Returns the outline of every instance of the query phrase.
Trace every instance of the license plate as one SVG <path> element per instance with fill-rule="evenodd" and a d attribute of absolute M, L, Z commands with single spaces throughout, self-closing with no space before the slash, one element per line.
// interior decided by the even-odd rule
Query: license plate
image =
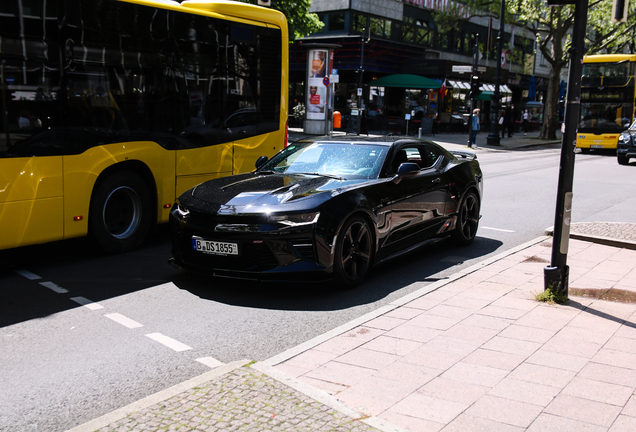
<path fill-rule="evenodd" d="M 239 255 L 238 243 L 222 242 L 208 240 L 205 240 L 199 237 L 192 237 L 192 246 L 195 251 L 197 251 L 209 254 L 222 255 Z"/>
<path fill-rule="evenodd" d="M 597 149 L 601 149 L 605 147 L 602 145 L 590 145 L 590 148 Z"/>

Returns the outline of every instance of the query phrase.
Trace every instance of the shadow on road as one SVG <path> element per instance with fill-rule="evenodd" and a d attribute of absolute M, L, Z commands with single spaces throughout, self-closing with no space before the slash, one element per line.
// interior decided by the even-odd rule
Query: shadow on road
<path fill-rule="evenodd" d="M 213 277 L 196 273 L 184 272 L 175 276 L 171 281 L 177 286 L 203 299 L 236 306 L 265 309 L 304 311 L 327 311 L 344 309 L 364 304 L 374 303 L 405 287 L 411 287 L 399 293 L 404 295 L 421 287 L 423 283 L 431 283 L 437 281 L 435 275 L 461 263 L 493 252 L 501 246 L 502 242 L 478 236 L 471 246 L 458 248 L 449 241 L 439 243 L 374 267 L 363 284 L 351 289 L 339 289 L 333 281 L 314 282 L 307 280 L 295 282 L 265 282 L 243 281 Z"/>
<path fill-rule="evenodd" d="M 202 299 L 226 304 L 259 309 L 308 311 L 341 310 L 359 305 L 377 302 L 399 290 L 401 296 L 435 280 L 433 276 L 465 261 L 487 255 L 499 248 L 502 242 L 478 236 L 471 247 L 457 248 L 447 240 L 394 260 L 374 267 L 365 283 L 350 290 L 339 290 L 332 281 L 314 282 L 310 280 L 280 283 L 244 281 L 220 278 L 174 269 L 167 262 L 171 252 L 168 231 L 163 227 L 138 250 L 119 255 L 106 255 L 95 249 L 88 239 L 77 239 L 9 250 L 0 251 L 0 328 L 29 320 L 42 318 L 81 306 L 72 298 L 83 297 L 93 302 L 99 302 L 170 282 Z M 41 283 L 53 284 L 66 292 L 56 292 Z M 33 272 L 39 279 L 29 279 L 19 271 Z"/>

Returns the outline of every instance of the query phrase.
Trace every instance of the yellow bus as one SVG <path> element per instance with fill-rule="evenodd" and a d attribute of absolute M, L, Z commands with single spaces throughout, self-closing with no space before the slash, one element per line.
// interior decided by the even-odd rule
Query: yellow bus
<path fill-rule="evenodd" d="M 580 119 L 577 136 L 577 147 L 586 153 L 592 149 L 616 149 L 620 134 L 629 127 L 634 118 L 635 94 L 636 55 L 626 54 L 614 54 L 610 55 L 596 55 L 584 56 L 583 70 L 581 84 Z"/>
<path fill-rule="evenodd" d="M 138 247 L 154 224 L 167 222 L 172 202 L 184 191 L 208 179 L 252 170 L 259 155 L 271 156 L 287 144 L 288 32 L 285 16 L 276 10 L 232 1 L 191 0 L 180 3 L 168 0 L 1 0 L 0 5 L 0 250 L 90 235 L 99 247 L 113 254 Z"/>

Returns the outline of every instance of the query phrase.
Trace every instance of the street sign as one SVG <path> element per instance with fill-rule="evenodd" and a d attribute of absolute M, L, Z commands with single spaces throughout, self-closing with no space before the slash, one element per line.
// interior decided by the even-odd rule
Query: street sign
<path fill-rule="evenodd" d="M 506 66 L 506 51 L 504 48 L 501 53 L 501 60 L 500 58 L 501 66 L 502 68 Z"/>
<path fill-rule="evenodd" d="M 336 84 L 334 83 L 339 83 L 339 75 L 337 74 L 331 74 L 329 75 L 331 83 Z"/>
<path fill-rule="evenodd" d="M 628 13 L 629 0 L 613 0 L 612 16 L 611 17 L 612 22 L 626 22 Z"/>
<path fill-rule="evenodd" d="M 472 66 L 468 65 L 452 65 L 452 72 L 467 73 L 471 73 L 472 71 Z"/>
<path fill-rule="evenodd" d="M 330 84 L 330 80 L 328 76 L 325 76 L 323 79 L 323 83 L 325 86 L 329 86 Z"/>

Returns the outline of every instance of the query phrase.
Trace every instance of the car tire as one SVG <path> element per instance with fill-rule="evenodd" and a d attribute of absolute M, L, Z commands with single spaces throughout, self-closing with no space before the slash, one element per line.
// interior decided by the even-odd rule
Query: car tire
<path fill-rule="evenodd" d="M 126 171 L 114 173 L 103 180 L 95 189 L 91 201 L 89 216 L 89 231 L 91 236 L 100 248 L 109 253 L 121 253 L 138 247 L 147 235 L 152 224 L 151 201 L 148 189 L 145 183 L 137 174 Z"/>
<path fill-rule="evenodd" d="M 623 165 L 628 165 L 629 161 L 629 157 L 622 155 L 617 155 L 617 158 L 618 164 Z"/>
<path fill-rule="evenodd" d="M 372 228 L 366 220 L 359 216 L 353 216 L 345 222 L 337 239 L 334 260 L 334 278 L 337 284 L 343 288 L 351 288 L 361 283 L 368 273 L 373 263 L 374 249 L 374 233 Z"/>
<path fill-rule="evenodd" d="M 474 239 L 477 233 L 480 216 L 480 204 L 477 196 L 474 192 L 470 191 L 465 194 L 465 195 L 460 206 L 457 218 L 456 226 L 452 236 L 456 243 L 460 245 L 469 245 Z"/>

